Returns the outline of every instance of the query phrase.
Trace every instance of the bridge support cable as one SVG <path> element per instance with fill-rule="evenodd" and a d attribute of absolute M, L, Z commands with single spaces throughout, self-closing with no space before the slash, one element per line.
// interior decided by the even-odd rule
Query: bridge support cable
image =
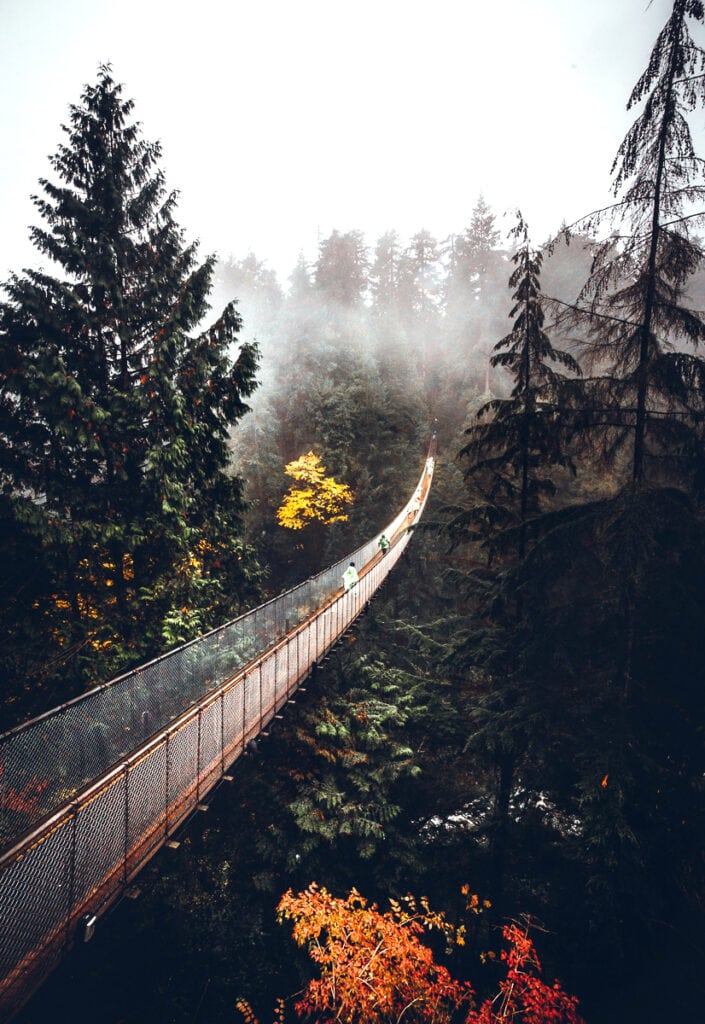
<path fill-rule="evenodd" d="M 0 737 L 0 865 L 0 1019 L 5 1020 L 18 1011 L 70 947 L 83 937 L 82 928 L 122 895 L 142 867 L 195 809 L 255 737 L 265 728 L 366 607 L 401 556 L 424 507 L 432 479 L 435 451 L 432 447 L 415 493 L 385 530 L 392 543 L 386 554 L 379 551 L 377 537 L 313 578 L 231 622 Z M 341 588 L 342 571 L 351 560 L 358 566 L 359 583 L 345 594 Z"/>

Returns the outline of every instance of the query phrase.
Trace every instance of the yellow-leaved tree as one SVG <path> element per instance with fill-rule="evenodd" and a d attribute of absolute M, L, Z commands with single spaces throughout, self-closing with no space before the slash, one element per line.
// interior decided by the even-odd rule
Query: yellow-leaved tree
<path fill-rule="evenodd" d="M 294 479 L 277 512 L 277 520 L 281 526 L 294 530 L 300 530 L 315 521 L 326 525 L 347 520 L 345 508 L 353 502 L 353 495 L 348 485 L 339 483 L 331 476 L 325 476 L 326 470 L 320 459 L 312 450 L 285 466 L 285 472 Z"/>

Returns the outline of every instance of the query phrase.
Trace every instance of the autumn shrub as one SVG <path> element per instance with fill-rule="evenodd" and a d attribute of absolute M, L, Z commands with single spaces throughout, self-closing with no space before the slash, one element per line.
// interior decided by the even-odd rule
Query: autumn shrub
<path fill-rule="evenodd" d="M 397 1022 L 403 1017 L 408 1023 L 445 1024 L 453 1019 L 459 1009 L 472 1004 L 474 992 L 468 983 L 454 980 L 446 968 L 436 963 L 432 951 L 421 940 L 422 933 L 431 928 L 447 929 L 443 915 L 433 913 L 423 900 L 419 908 L 411 897 L 400 903 L 392 900 L 390 910 L 384 913 L 353 889 L 345 899 L 335 898 L 325 889 L 313 883 L 301 894 L 285 893 L 278 906 L 279 920 L 293 920 L 293 936 L 298 945 L 304 947 L 320 971 L 320 976 L 310 981 L 295 1006 L 298 1016 L 324 1022 L 336 1020 L 346 1024 L 371 1024 L 375 1022 Z"/>
<path fill-rule="evenodd" d="M 496 993 L 479 1002 L 469 981 L 455 980 L 444 966 L 436 962 L 433 951 L 423 940 L 434 930 L 445 940 L 446 951 L 465 942 L 469 926 L 449 923 L 443 914 L 430 909 L 427 899 L 408 896 L 398 901 L 390 899 L 390 910 L 383 912 L 354 889 L 343 900 L 334 896 L 314 883 L 301 893 L 286 892 L 278 905 L 278 921 L 292 920 L 294 941 L 306 950 L 319 971 L 293 1002 L 298 1017 L 322 1024 L 401 1024 L 450 1024 L 451 1020 L 472 1024 L 581 1024 L 576 998 L 564 992 L 559 982 L 549 984 L 541 978 L 542 967 L 529 934 L 531 921 L 509 923 L 501 930 L 506 946 L 497 959 L 504 973 Z M 478 915 L 489 905 L 463 887 L 467 914 Z M 283 1019 L 283 1005 L 279 1003 L 277 1017 Z M 496 959 L 491 951 L 482 958 Z"/>
<path fill-rule="evenodd" d="M 520 1021 L 524 1024 L 583 1024 L 577 1012 L 578 999 L 564 992 L 558 981 L 549 984 L 540 977 L 542 968 L 529 933 L 530 924 L 526 922 L 522 925 L 514 922 L 503 927 L 503 936 L 508 947 L 501 952 L 501 960 L 506 966 L 506 977 L 499 982 L 497 995 L 484 1000 L 479 1008 L 471 1010 L 465 1024 L 505 1024 L 505 1022 Z"/>

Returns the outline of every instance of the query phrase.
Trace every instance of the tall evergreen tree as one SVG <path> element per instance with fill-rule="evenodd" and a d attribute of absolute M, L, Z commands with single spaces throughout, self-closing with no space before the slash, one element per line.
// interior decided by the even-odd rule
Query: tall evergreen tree
<path fill-rule="evenodd" d="M 245 398 L 255 389 L 256 347 L 243 344 L 234 362 L 231 355 L 242 322 L 231 303 L 206 331 L 199 327 L 206 313 L 214 259 L 197 264 L 195 244 L 187 244 L 174 218 L 176 194 L 166 190 L 159 145 L 143 140 L 139 124 L 131 120 L 133 105 L 103 65 L 96 84 L 85 88 L 80 103 L 71 107 L 65 142 L 50 162 L 59 182 L 41 179 L 42 194 L 34 200 L 45 226 L 32 229 L 34 243 L 59 269 L 59 276 L 31 269 L 10 278 L 0 313 L 0 457 L 5 565 L 12 567 L 11 551 L 31 547 L 44 576 L 27 608 L 22 581 L 11 576 L 3 595 L 10 630 L 3 662 L 31 679 L 47 675 L 49 661 L 68 662 L 62 676 L 100 682 L 105 673 L 215 623 L 253 593 L 252 569 L 237 539 L 242 506 L 241 481 L 228 474 L 228 430 L 246 411 Z M 18 648 L 29 617 L 40 648 L 28 664 Z"/>
<path fill-rule="evenodd" d="M 311 297 L 313 287 L 310 274 L 309 266 L 306 261 L 303 252 L 300 252 L 296 264 L 289 277 L 289 287 L 287 295 L 288 299 L 294 303 L 304 303 Z"/>
<path fill-rule="evenodd" d="M 405 384 L 407 388 L 414 386 L 414 378 L 418 372 L 415 348 L 409 339 L 414 329 L 414 319 L 408 307 L 409 293 L 407 274 L 407 258 L 402 244 L 396 231 L 389 231 L 382 235 L 377 242 L 369 276 L 371 301 L 370 316 L 370 340 L 380 366 L 380 371 L 385 377 Z"/>
<path fill-rule="evenodd" d="M 521 240 L 513 257 L 514 269 L 509 279 L 515 301 L 509 315 L 515 318 L 512 331 L 496 344 L 490 363 L 508 370 L 514 383 L 509 398 L 489 400 L 478 412 L 476 422 L 468 429 L 469 441 L 459 454 L 471 460 L 467 475 L 472 477 L 482 496 L 482 501 L 455 523 L 462 530 L 473 521 L 480 526 L 471 533 L 493 552 L 497 544 L 506 548 L 506 530 L 514 530 L 518 560 L 526 555 L 528 521 L 541 512 L 541 496 L 555 494 L 555 483 L 541 470 L 550 466 L 572 467 L 557 413 L 564 377 L 556 368 L 561 366 L 577 376 L 581 368 L 569 353 L 555 348 L 544 330 L 544 315 L 540 287 L 542 252 L 531 247 L 526 224 L 520 214 L 513 235 Z"/>
<path fill-rule="evenodd" d="M 408 311 L 415 318 L 424 324 L 433 318 L 440 305 L 440 259 L 438 242 L 428 230 L 422 229 L 413 236 L 404 250 L 402 265 L 402 288 Z"/>
<path fill-rule="evenodd" d="M 473 210 L 470 225 L 456 240 L 455 245 L 456 263 L 469 278 L 477 277 L 479 283 L 491 269 L 494 254 L 497 250 L 500 239 L 500 233 L 496 226 L 496 218 L 484 196 L 480 195 Z"/>
<path fill-rule="evenodd" d="M 699 427 L 704 411 L 705 361 L 684 347 L 698 347 L 705 339 L 705 319 L 688 305 L 687 282 L 702 264 L 703 250 L 694 232 L 704 216 L 697 210 L 705 197 L 702 159 L 695 154 L 688 116 L 705 99 L 705 52 L 691 38 L 689 21 L 704 21 L 702 0 L 674 0 L 672 10 L 654 45 L 649 62 L 630 95 L 628 110 L 643 102 L 643 108 L 621 144 L 613 165 L 614 193 L 620 198 L 612 212 L 621 225 L 598 247 L 583 297 L 592 300 L 588 319 L 593 331 L 588 350 L 602 375 L 590 382 L 590 399 L 595 411 L 587 413 L 587 427 L 606 429 L 612 451 L 631 439 L 631 478 L 635 484 L 677 476 L 672 472 L 694 474 L 699 488 L 703 487 L 702 433 Z M 593 231 L 603 218 L 601 214 L 587 219 L 581 226 Z"/>
<path fill-rule="evenodd" d="M 399 317 L 401 310 L 403 264 L 403 255 L 397 231 L 389 231 L 378 239 L 375 249 L 374 260 L 370 269 L 369 277 L 373 311 L 377 318 L 387 320 Z"/>
<path fill-rule="evenodd" d="M 503 892 L 510 799 L 517 768 L 525 751 L 527 723 L 510 711 L 522 690 L 530 685 L 521 651 L 524 610 L 520 595 L 507 598 L 506 579 L 526 557 L 529 523 L 540 518 L 545 497 L 555 494 L 555 484 L 545 470 L 555 466 L 572 468 L 558 411 L 565 379 L 556 367 L 562 367 L 577 375 L 581 369 L 569 354 L 554 347 L 543 328 L 544 316 L 540 288 L 541 252 L 531 247 L 526 224 L 520 214 L 513 234 L 520 242 L 513 257 L 514 269 L 509 279 L 514 301 L 510 316 L 515 317 L 512 331 L 495 345 L 491 363 L 508 370 L 515 384 L 508 399 L 492 399 L 478 411 L 476 421 L 468 430 L 469 441 L 459 454 L 471 460 L 467 473 L 475 489 L 474 505 L 453 519 L 448 529 L 454 538 L 481 544 L 491 556 L 501 554 L 499 566 L 476 576 L 474 588 L 481 597 L 479 607 L 482 626 L 472 625 L 468 635 L 461 636 L 450 656 L 451 664 L 467 668 L 468 664 L 481 668 L 492 685 L 478 701 L 474 714 L 479 742 L 487 744 L 497 769 L 493 834 L 494 898 L 499 905 Z"/>
<path fill-rule="evenodd" d="M 427 388 L 436 368 L 440 325 L 441 269 L 438 242 L 428 230 L 422 229 L 413 236 L 404 250 L 401 264 L 400 289 L 403 323 L 406 328 L 410 344 L 415 352 L 418 371 L 425 380 Z"/>
<path fill-rule="evenodd" d="M 465 358 L 467 376 L 484 387 L 484 391 L 490 390 L 488 361 L 491 348 L 502 335 L 503 323 L 497 311 L 504 308 L 506 277 L 505 254 L 499 249 L 500 235 L 495 223 L 495 217 L 486 201 L 480 195 L 473 211 L 470 225 L 460 234 L 451 238 L 446 250 L 447 276 L 445 286 L 445 303 L 446 327 L 452 353 L 462 352 Z"/>
<path fill-rule="evenodd" d="M 369 265 L 368 255 L 362 232 L 354 230 L 341 234 L 338 230 L 334 230 L 331 235 L 320 242 L 318 259 L 315 266 L 314 281 L 324 303 L 339 303 L 342 307 L 354 308 L 361 305 L 367 286 L 367 276 Z"/>

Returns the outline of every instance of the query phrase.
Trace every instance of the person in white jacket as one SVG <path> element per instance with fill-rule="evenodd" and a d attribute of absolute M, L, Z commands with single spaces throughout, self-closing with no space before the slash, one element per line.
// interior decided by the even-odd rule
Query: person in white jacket
<path fill-rule="evenodd" d="M 344 572 L 343 577 L 344 589 L 346 593 L 350 590 L 360 581 L 354 564 L 352 561 Z"/>

